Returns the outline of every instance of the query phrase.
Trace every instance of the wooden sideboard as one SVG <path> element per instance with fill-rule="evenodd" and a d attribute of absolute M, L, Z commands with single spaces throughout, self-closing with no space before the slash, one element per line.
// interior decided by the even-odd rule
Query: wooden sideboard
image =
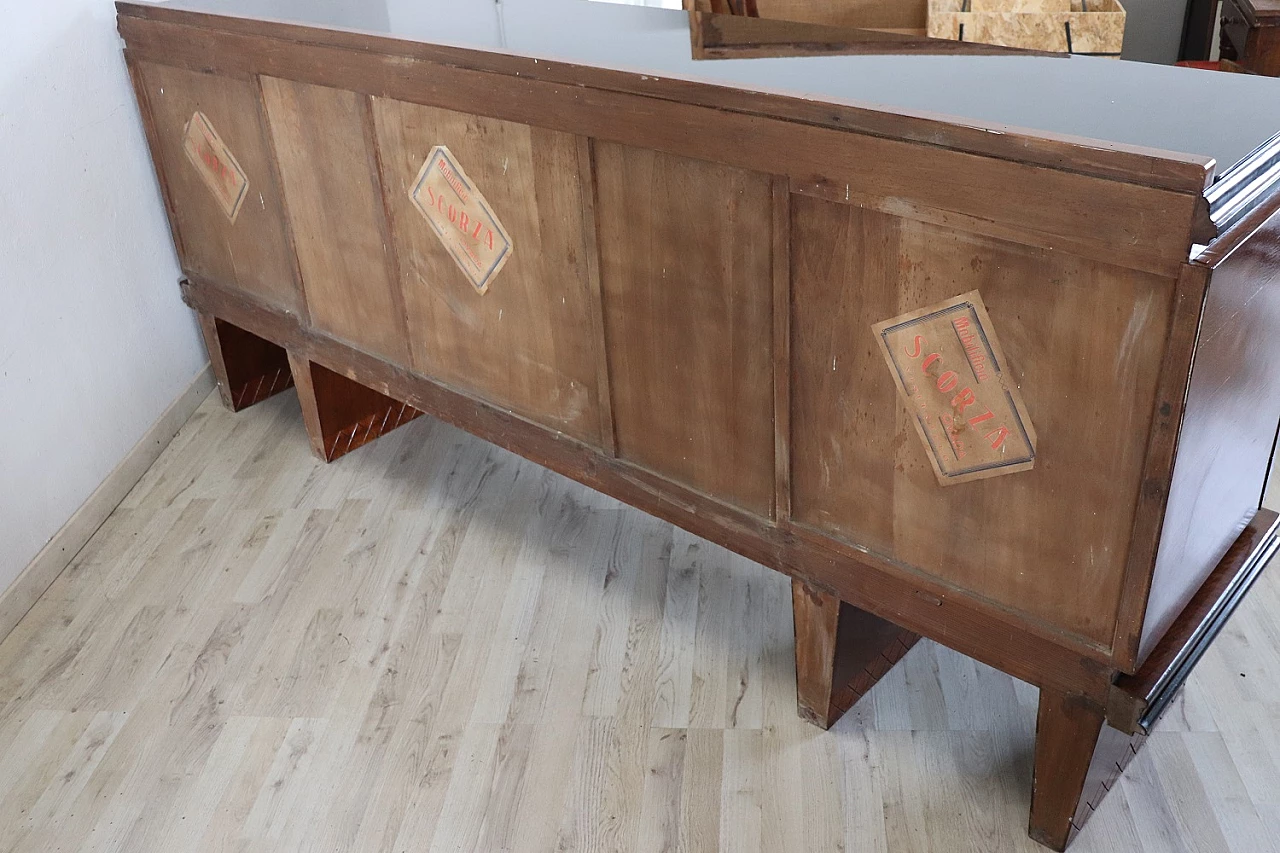
<path fill-rule="evenodd" d="M 1261 75 L 1276 77 L 1280 76 L 1280 2 L 1276 0 L 1223 0 L 1221 14 L 1221 55 L 1225 58 L 1236 62 L 1245 69 Z"/>
<path fill-rule="evenodd" d="M 225 403 L 238 410 L 295 385 L 314 452 L 331 461 L 426 412 L 793 577 L 799 711 L 829 727 L 923 635 L 1041 688 L 1030 826 L 1034 838 L 1061 850 L 1157 719 L 1277 546 L 1276 515 L 1259 507 L 1280 421 L 1280 219 L 1272 142 L 1219 174 L 1212 157 L 1072 137 L 693 78 L 684 67 L 626 69 L 520 55 L 514 26 L 476 47 L 448 46 L 342 20 L 282 24 L 247 0 L 210 0 L 209 5 L 119 3 L 118 23 L 185 278 L 181 293 L 198 314 Z M 595 10 L 593 23 L 637 20 L 635 10 Z M 472 38 L 441 17 L 440 40 Z M 1067 75 L 1097 67 L 1047 59 Z M 799 75 L 837 67 L 795 63 Z M 580 50 L 602 49 L 586 32 Z"/>

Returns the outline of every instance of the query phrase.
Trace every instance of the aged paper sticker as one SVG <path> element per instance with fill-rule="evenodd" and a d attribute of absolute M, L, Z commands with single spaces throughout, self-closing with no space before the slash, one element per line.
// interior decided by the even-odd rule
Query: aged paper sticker
<path fill-rule="evenodd" d="M 491 282 L 511 256 L 513 247 L 509 236 L 487 202 L 445 146 L 435 146 L 415 179 L 410 197 L 462 271 L 480 294 L 485 293 Z"/>
<path fill-rule="evenodd" d="M 205 115 L 197 110 L 185 127 L 183 148 L 187 156 L 229 219 L 234 223 L 247 195 L 248 187 L 247 176 Z"/>
<path fill-rule="evenodd" d="M 1035 459 L 1036 435 L 1018 388 L 1007 372 L 1008 366 L 987 312 L 977 290 L 872 326 L 898 389 L 908 407 L 940 484 L 948 485 L 1032 469 Z"/>

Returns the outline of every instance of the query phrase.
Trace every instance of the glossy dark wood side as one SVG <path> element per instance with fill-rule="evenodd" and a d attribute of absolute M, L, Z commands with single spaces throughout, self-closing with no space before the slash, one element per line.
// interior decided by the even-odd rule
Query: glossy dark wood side
<path fill-rule="evenodd" d="M 233 411 L 240 411 L 294 385 L 285 348 L 206 313 L 198 312 L 198 318 L 220 395 L 225 406 Z"/>
<path fill-rule="evenodd" d="M 801 717 L 827 730 L 885 675 L 917 642 L 920 636 L 857 608 L 799 579 L 793 579 L 792 586 L 798 709 Z"/>
<path fill-rule="evenodd" d="M 332 461 L 368 443 L 398 427 L 422 415 L 421 411 L 350 379 L 291 351 L 289 360 L 296 382 L 304 420 L 314 453 L 325 462 Z"/>

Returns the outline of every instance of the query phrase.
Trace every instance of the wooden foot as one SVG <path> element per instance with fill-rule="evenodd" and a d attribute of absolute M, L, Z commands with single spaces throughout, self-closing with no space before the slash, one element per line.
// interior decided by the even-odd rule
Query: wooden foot
<path fill-rule="evenodd" d="M 1129 735 L 1103 724 L 1104 710 L 1083 698 L 1042 688 L 1037 719 L 1036 742 L 1029 834 L 1036 841 L 1058 851 L 1064 850 L 1099 805 L 1145 740 L 1144 734 Z"/>
<path fill-rule="evenodd" d="M 331 461 L 364 445 L 422 414 L 419 410 L 358 383 L 290 351 L 288 358 L 297 387 L 304 420 L 314 453 L 324 461 Z"/>
<path fill-rule="evenodd" d="M 800 716 L 827 730 L 896 664 L 918 639 L 918 635 L 846 603 L 799 580 L 793 579 L 792 584 L 796 647 L 797 695 Z"/>
<path fill-rule="evenodd" d="M 209 314 L 199 312 L 198 317 L 217 383 L 220 396 L 225 406 L 233 411 L 239 411 L 291 387 L 294 382 L 286 352 L 283 348 Z"/>

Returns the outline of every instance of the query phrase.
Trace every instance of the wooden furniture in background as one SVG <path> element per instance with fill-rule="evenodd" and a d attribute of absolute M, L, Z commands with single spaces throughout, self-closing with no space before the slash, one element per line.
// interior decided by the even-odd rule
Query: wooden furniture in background
<path fill-rule="evenodd" d="M 337 30 L 122 2 L 118 22 L 184 272 L 183 297 L 199 314 L 221 383 L 234 406 L 285 386 L 268 379 L 290 364 L 315 452 L 331 460 L 424 411 L 793 577 L 800 707 L 807 718 L 828 726 L 923 635 L 1039 686 L 1041 694 L 1030 834 L 1060 850 L 1090 811 L 1118 744 L 1140 743 L 1277 545 L 1275 515 L 1258 509 L 1280 418 L 1274 362 L 1280 345 L 1280 206 L 1267 145 L 1217 179 L 1212 159 L 1006 129 L 999 133 L 934 118 Z M 1002 345 L 1001 371 L 1017 388 L 1037 435 L 1032 470 L 941 486 L 871 327 L 977 290 Z M 416 195 L 429 155 L 447 150 L 446 185 L 459 201 L 442 222 L 463 227 L 479 253 L 480 208 L 496 215 L 512 253 L 481 293 L 446 233 Z M 192 117 L 203 116 L 228 153 L 183 148 Z M 233 220 L 209 185 L 249 186 Z"/>
<path fill-rule="evenodd" d="M 1126 13 L 1118 0 L 980 0 L 910 0 L 903 2 L 856 0 L 813 2 L 809 0 L 684 0 L 689 13 L 693 55 L 698 59 L 780 56 L 882 54 L 1070 54 L 1119 56 L 1123 43 Z"/>
<path fill-rule="evenodd" d="M 1248 71 L 1267 76 L 1280 76 L 1280 0 L 1223 0 L 1221 10 L 1221 57 L 1237 62 Z"/>

